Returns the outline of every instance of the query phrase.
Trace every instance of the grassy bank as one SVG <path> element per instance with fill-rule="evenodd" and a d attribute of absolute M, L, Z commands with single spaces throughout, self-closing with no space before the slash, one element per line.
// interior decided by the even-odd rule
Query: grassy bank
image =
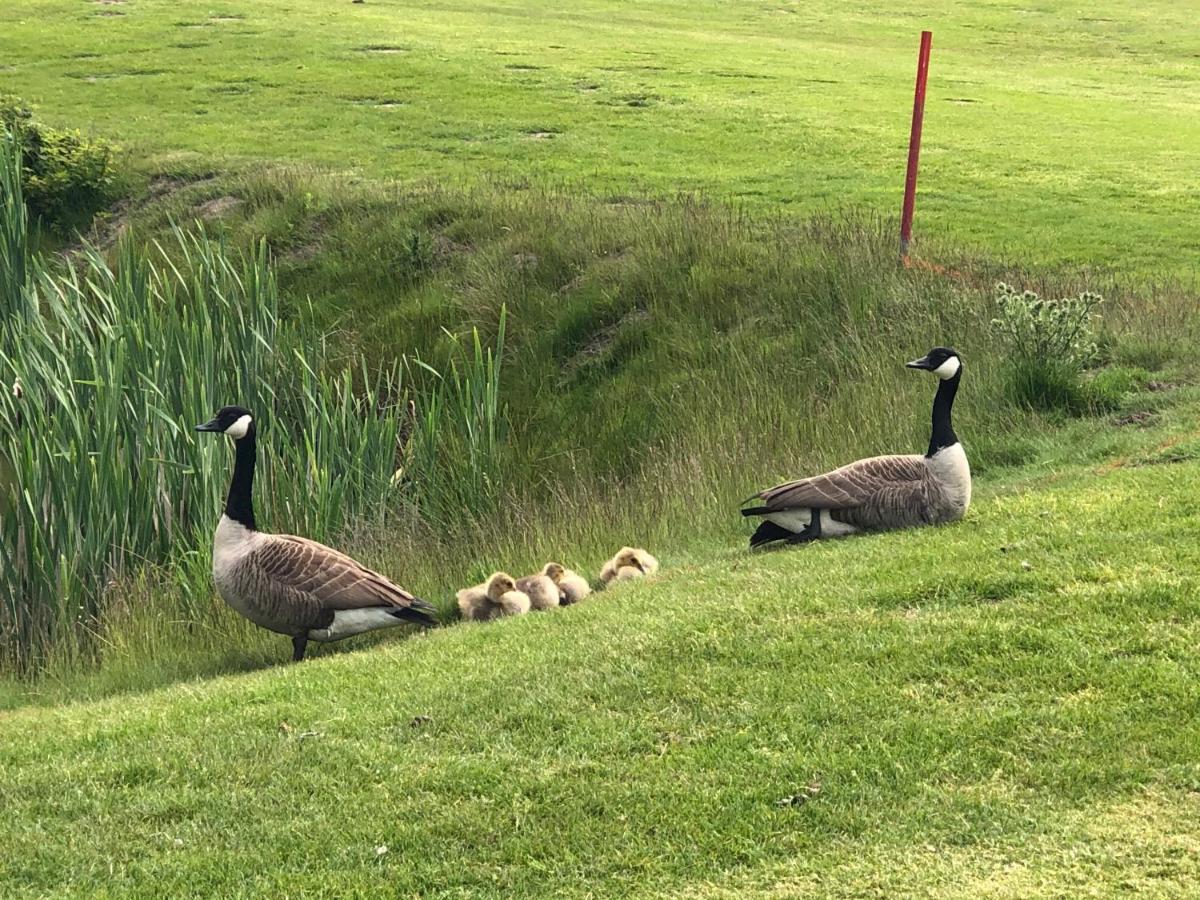
<path fill-rule="evenodd" d="M 127 207 L 96 236 L 111 241 L 115 223 L 136 235 L 164 237 L 171 221 L 198 215 L 235 250 L 265 236 L 278 270 L 284 321 L 304 310 L 333 332 L 331 370 L 364 353 L 368 370 L 392 368 L 402 353 L 445 371 L 477 329 L 485 346 L 496 344 L 502 308 L 507 320 L 498 396 L 505 412 L 488 504 L 416 516 L 402 494 L 383 492 L 366 517 L 317 531 L 451 613 L 453 591 L 499 567 L 530 571 L 552 557 L 592 572 L 613 548 L 632 541 L 669 554 L 743 543 L 747 532 L 735 507 L 755 487 L 869 454 L 921 448 L 927 439 L 930 382 L 901 365 L 936 342 L 956 346 L 967 358 L 967 380 L 955 416 L 982 484 L 1061 456 L 1056 445 L 1082 426 L 1060 412 L 1033 412 L 1010 393 L 1011 353 L 996 337 L 991 284 L 999 277 L 1056 297 L 1089 285 L 1108 294 L 1099 337 L 1103 372 L 1121 376 L 1094 424 L 1152 409 L 1161 398 L 1146 392 L 1147 383 L 1190 379 L 1195 314 L 1191 296 L 1176 288 L 1042 276 L 960 255 L 951 274 L 896 268 L 887 227 L 864 215 L 795 222 L 695 202 L 614 204 L 595 198 L 492 186 L 465 192 L 361 184 L 311 171 L 162 181 L 153 200 Z M 216 501 L 181 550 L 191 562 L 184 579 L 177 568 L 130 568 L 85 625 L 87 653 L 48 654 L 35 684 L 7 687 L 8 705 L 149 688 L 181 678 L 254 668 L 281 660 L 279 639 L 247 626 L 207 591 L 207 532 L 218 513 Z M 307 530 L 294 493 L 265 484 L 259 496 L 260 520 L 272 530 Z M 290 405 L 283 428 L 315 428 L 317 411 Z M 206 458 L 205 483 L 222 484 L 229 463 L 219 451 Z M 191 437 L 182 431 L 159 455 L 192 453 Z M 320 467 L 335 481 L 338 463 Z M 326 652 L 364 646 L 368 638 Z"/>
<path fill-rule="evenodd" d="M 750 558 L 722 539 L 664 553 L 665 574 L 555 614 L 445 630 L 383 648 L 104 701 L 0 713 L 0 795 L 4 803 L 0 881 L 12 895 L 169 892 L 179 896 L 249 893 L 583 896 L 737 896 L 784 893 L 1039 896 L 1143 890 L 1157 896 L 1184 896 L 1196 877 L 1196 666 L 1197 531 L 1196 392 L 1165 391 L 1150 428 L 1083 422 L 1061 434 L 1042 465 L 985 482 L 968 519 L 952 527 L 850 540 Z"/>
<path fill-rule="evenodd" d="M 76 0 L 11 0 L 0 9 L 0 72 L 6 88 L 42 105 L 49 119 L 120 138 L 155 170 L 187 163 L 293 161 L 422 183 L 430 180 L 475 183 L 481 173 L 531 183 L 568 183 L 616 196 L 700 191 L 762 209 L 812 212 L 851 204 L 893 214 L 899 207 L 918 32 L 927 27 L 935 32 L 917 232 L 1033 261 L 1194 274 L 1195 165 L 1197 91 L 1187 9 L 1169 2 L 1040 5 L 925 3 L 796 4 L 772 2 L 631 4 L 591 0 L 557 11 L 521 0 L 488 3 L 381 0 L 332 8 L 322 0 L 231 0 L 186 11 L 168 0 L 87 3 Z"/>

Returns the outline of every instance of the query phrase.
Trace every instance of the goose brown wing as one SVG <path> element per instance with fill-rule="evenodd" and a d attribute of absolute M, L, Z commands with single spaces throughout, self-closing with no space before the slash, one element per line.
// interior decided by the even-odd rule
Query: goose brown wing
<path fill-rule="evenodd" d="M 386 606 L 401 608 L 431 609 L 428 604 L 393 583 L 381 574 L 367 568 L 346 555 L 314 541 L 289 535 L 273 535 L 252 553 L 252 562 L 271 583 L 314 599 L 322 609 L 339 610 Z"/>
<path fill-rule="evenodd" d="M 858 461 L 824 474 L 784 483 L 763 491 L 757 495 L 771 511 L 799 508 L 830 509 L 845 509 L 857 507 L 871 501 L 882 493 L 913 485 L 929 475 L 923 457 L 916 455 L 895 455 L 874 457 Z"/>

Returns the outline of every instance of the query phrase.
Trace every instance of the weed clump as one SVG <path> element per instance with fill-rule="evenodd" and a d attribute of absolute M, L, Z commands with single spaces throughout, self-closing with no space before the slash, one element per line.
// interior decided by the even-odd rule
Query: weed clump
<path fill-rule="evenodd" d="M 1002 281 L 994 288 L 998 314 L 991 324 L 1005 345 L 1009 365 L 1008 384 L 1011 397 L 1019 404 L 1036 409 L 1081 412 L 1091 408 L 1091 393 L 1083 377 L 1084 371 L 1096 361 L 1098 353 L 1094 324 L 1098 316 L 1096 310 L 1103 300 L 1100 294 L 1085 291 L 1075 297 L 1044 299 L 1031 290 L 1020 291 Z M 1106 390 L 1102 399 L 1109 400 Z"/>

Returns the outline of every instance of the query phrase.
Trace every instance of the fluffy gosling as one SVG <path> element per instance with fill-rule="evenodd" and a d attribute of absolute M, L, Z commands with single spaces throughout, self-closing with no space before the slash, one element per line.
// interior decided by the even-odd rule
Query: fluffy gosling
<path fill-rule="evenodd" d="M 587 580 L 573 571 L 565 568 L 560 563 L 550 562 L 542 569 L 542 574 L 550 578 L 557 586 L 562 596 L 562 604 L 567 605 L 579 602 L 591 593 L 591 588 Z"/>
<path fill-rule="evenodd" d="M 606 585 L 616 581 L 624 581 L 655 574 L 658 568 L 658 561 L 644 550 L 637 548 L 623 547 L 614 557 L 604 564 L 600 574 L 600 581 Z"/>
<path fill-rule="evenodd" d="M 487 596 L 490 602 L 500 609 L 499 616 L 521 615 L 529 612 L 531 608 L 531 598 L 525 593 L 517 589 L 515 580 L 508 574 L 501 572 L 496 572 L 490 577 L 487 586 Z"/>
<path fill-rule="evenodd" d="M 470 621 L 486 621 L 499 616 L 498 608 L 494 607 L 487 595 L 487 582 L 475 586 L 466 588 L 457 592 L 456 597 L 459 610 L 462 619 Z"/>
<path fill-rule="evenodd" d="M 462 619 L 470 621 L 488 621 L 506 616 L 523 614 L 530 611 L 531 601 L 527 594 L 517 589 L 514 579 L 505 573 L 497 571 L 484 583 L 458 591 L 456 595 L 457 603 Z"/>
<path fill-rule="evenodd" d="M 544 574 L 540 573 L 516 579 L 516 589 L 528 595 L 533 610 L 546 610 L 558 607 L 562 599 L 562 593 L 559 587 L 551 578 Z"/>

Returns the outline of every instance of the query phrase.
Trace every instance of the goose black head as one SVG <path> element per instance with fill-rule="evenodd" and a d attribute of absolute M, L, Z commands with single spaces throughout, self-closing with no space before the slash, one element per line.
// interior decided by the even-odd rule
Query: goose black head
<path fill-rule="evenodd" d="M 254 422 L 252 414 L 246 409 L 238 406 L 226 406 L 217 411 L 211 420 L 204 424 L 195 426 L 195 430 L 199 432 L 217 432 L 226 434 L 237 441 L 254 432 Z"/>
<path fill-rule="evenodd" d="M 951 379 L 961 371 L 961 360 L 957 352 L 952 349 L 944 347 L 934 347 L 924 357 L 909 362 L 905 365 L 910 368 L 925 370 L 933 373 L 943 380 Z"/>

